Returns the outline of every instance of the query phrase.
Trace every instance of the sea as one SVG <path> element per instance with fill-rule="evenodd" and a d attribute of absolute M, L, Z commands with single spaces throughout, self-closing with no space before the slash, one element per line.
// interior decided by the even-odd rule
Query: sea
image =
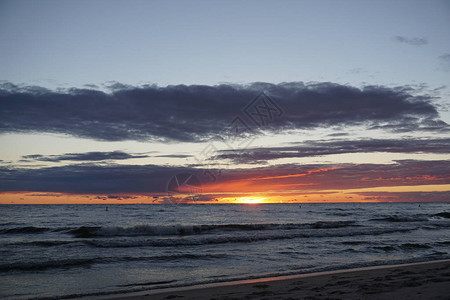
<path fill-rule="evenodd" d="M 427 261 L 450 258 L 450 203 L 325 203 L 319 204 L 204 204 L 60 205 L 0 205 L 0 299 L 61 299 L 132 292 L 191 285 L 360 267 Z"/>

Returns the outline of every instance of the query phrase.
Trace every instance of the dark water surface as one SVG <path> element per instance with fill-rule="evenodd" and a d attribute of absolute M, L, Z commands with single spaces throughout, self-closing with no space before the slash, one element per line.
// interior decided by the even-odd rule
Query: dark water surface
<path fill-rule="evenodd" d="M 0 205 L 0 297 L 7 299 L 21 299 L 51 297 L 69 297 L 82 294 L 101 294 L 249 278 L 292 274 L 355 267 L 450 258 L 450 203 L 432 203 L 424 204 L 410 203 L 380 203 L 374 204 L 349 203 L 337 204 L 181 205 L 108 205 L 108 212 L 105 205 Z"/>

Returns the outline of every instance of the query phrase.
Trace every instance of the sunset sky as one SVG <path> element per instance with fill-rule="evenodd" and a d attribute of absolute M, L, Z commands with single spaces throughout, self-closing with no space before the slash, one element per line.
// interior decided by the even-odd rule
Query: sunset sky
<path fill-rule="evenodd" d="M 88 1 L 4 1 L 0 5 L 0 203 L 204 203 L 450 201 L 450 1 Z"/>

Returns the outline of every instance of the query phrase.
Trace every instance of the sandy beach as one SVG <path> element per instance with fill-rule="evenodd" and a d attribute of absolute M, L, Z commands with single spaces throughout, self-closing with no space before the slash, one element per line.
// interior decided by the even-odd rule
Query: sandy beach
<path fill-rule="evenodd" d="M 196 286 L 150 291 L 133 294 L 109 296 L 102 299 L 124 299 L 128 300 L 147 299 L 397 299 L 450 299 L 450 259 L 437 261 L 400 265 L 383 266 L 344 270 L 270 278 Z"/>

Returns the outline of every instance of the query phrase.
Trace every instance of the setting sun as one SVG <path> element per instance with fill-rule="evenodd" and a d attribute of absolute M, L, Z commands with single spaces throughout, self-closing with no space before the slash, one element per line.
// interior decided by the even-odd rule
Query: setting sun
<path fill-rule="evenodd" d="M 252 204 L 263 203 L 263 201 L 267 198 L 261 197 L 241 197 L 236 199 L 236 203 L 248 204 Z"/>

